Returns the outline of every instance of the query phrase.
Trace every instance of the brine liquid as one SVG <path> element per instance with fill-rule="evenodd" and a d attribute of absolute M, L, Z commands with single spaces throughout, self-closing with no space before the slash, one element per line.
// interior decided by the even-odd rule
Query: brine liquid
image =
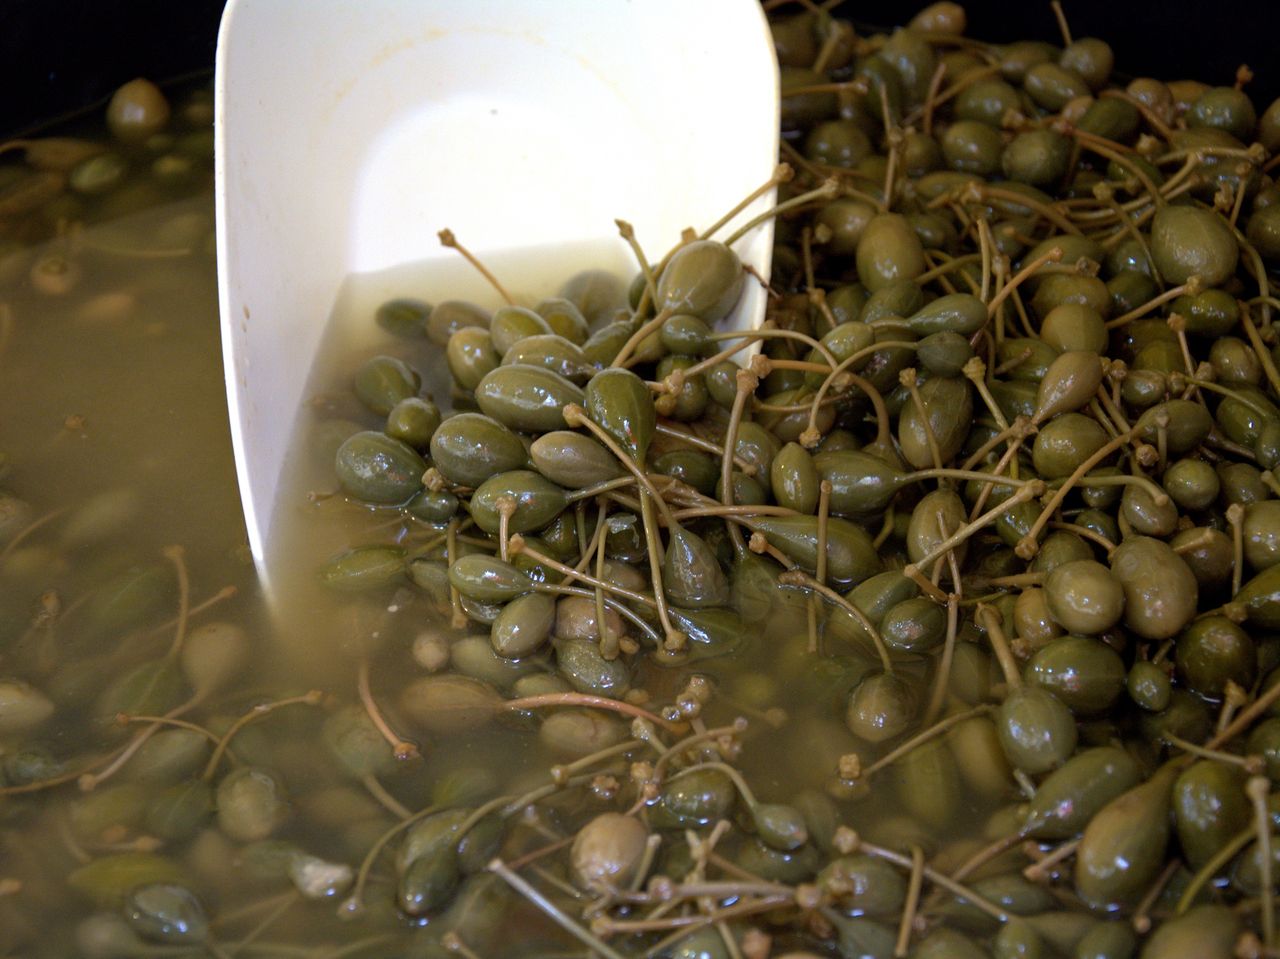
<path fill-rule="evenodd" d="M 371 510 L 335 494 L 332 454 L 351 432 L 382 426 L 349 391 L 352 372 L 370 355 L 386 351 L 414 365 L 443 409 L 450 405 L 443 355 L 426 340 L 395 339 L 373 324 L 374 308 L 387 297 L 464 298 L 495 307 L 497 299 L 461 260 L 350 278 L 342 293 L 302 411 L 279 410 L 299 423 L 281 503 L 283 531 L 271 561 L 280 581 L 275 609 L 265 607 L 245 545 L 224 405 L 212 243 L 212 197 L 208 164 L 180 194 L 150 185 L 143 170 L 106 198 L 72 198 L 0 238 L 0 490 L 13 510 L 0 530 L 0 677 L 30 684 L 55 705 L 51 717 L 31 729 L 0 732 L 0 787 L 58 779 L 62 786 L 0 794 L 0 956 L 80 956 L 94 922 L 120 916 L 119 898 L 85 879 L 85 867 L 118 856 L 160 856 L 201 896 L 223 949 L 252 938 L 236 955 L 382 955 L 418 935 L 395 907 L 392 856 L 374 857 L 360 917 L 340 919 L 337 900 L 302 901 L 287 875 L 288 856 L 298 851 L 355 869 L 399 816 L 434 803 L 474 804 L 546 783 L 552 763 L 565 761 L 539 738 L 537 718 L 518 715 L 428 738 L 407 728 L 394 705 L 403 687 L 426 674 L 412 652 L 422 637 L 449 631 L 439 612 L 410 584 L 371 595 L 325 593 L 315 582 L 319 565 L 352 545 L 393 542 L 423 550 L 440 534 L 386 510 Z M 166 839 L 153 815 L 164 788 L 201 777 L 208 745 L 185 763 L 143 750 L 89 792 L 77 787 L 78 772 L 100 772 L 139 726 L 117 723 L 122 678 L 169 655 L 179 594 L 175 569 L 162 550 L 180 545 L 190 579 L 191 626 L 224 619 L 248 630 L 254 654 L 235 682 L 182 716 L 219 736 L 258 705 L 320 690 L 322 703 L 284 707 L 243 726 L 210 781 L 248 764 L 271 771 L 286 788 L 289 818 L 267 840 L 241 843 L 227 837 L 212 812 Z M 707 724 L 751 720 L 738 764 L 760 800 L 789 801 L 802 790 L 822 791 L 840 755 L 858 747 L 842 720 L 848 690 L 872 665 L 872 658 L 811 648 L 804 615 L 789 610 L 745 640 L 742 654 L 697 664 L 717 686 Z M 971 795 L 932 814 L 892 770 L 876 778 L 871 794 L 839 807 L 843 821 L 879 841 L 940 847 L 973 839 L 991 804 Z M 327 723 L 345 709 L 361 709 L 364 669 L 369 696 L 422 752 L 372 779 L 337 761 Z M 552 293 L 579 268 L 631 269 L 611 247 L 492 258 L 490 266 L 529 302 Z M 480 949 L 485 956 L 583 955 L 583 951 L 514 894 L 505 891 Z M 571 836 L 582 820 L 614 805 L 582 792 L 542 802 L 512 830 L 509 855 L 520 855 Z M 639 658 L 632 684 L 668 703 L 689 675 Z M 37 260 L 63 254 L 81 276 L 62 293 L 40 292 L 30 277 Z M 119 586 L 138 569 L 164 582 L 153 595 Z M 58 218 L 86 225 L 52 241 Z M 550 668 L 545 658 L 512 666 L 511 671 Z M 477 876 L 462 898 L 488 887 Z M 236 594 L 200 608 L 229 586 Z"/>

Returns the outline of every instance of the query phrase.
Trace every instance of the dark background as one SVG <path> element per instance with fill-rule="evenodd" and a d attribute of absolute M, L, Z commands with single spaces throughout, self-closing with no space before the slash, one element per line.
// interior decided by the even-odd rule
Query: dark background
<path fill-rule="evenodd" d="M 224 0 L 0 0 L 0 136 L 21 132 L 41 122 L 101 103 L 117 85 L 141 74 L 160 81 L 212 69 L 218 24 Z M 1280 25 L 1280 2 L 1271 0 L 1063 0 L 1075 36 L 1097 35 L 1111 43 L 1117 54 L 1117 71 L 1129 76 L 1150 75 L 1164 79 L 1195 78 L 1214 84 L 1231 85 L 1237 64 L 1247 61 L 1258 76 L 1249 90 L 1260 112 L 1280 93 L 1280 50 L 1275 27 Z M 976 0 L 967 4 L 970 36 L 997 42 L 1035 38 L 1058 42 L 1059 34 L 1049 4 L 1040 0 Z M 885 25 L 903 22 L 926 3 L 861 1 L 843 4 L 841 13 L 860 22 Z"/>

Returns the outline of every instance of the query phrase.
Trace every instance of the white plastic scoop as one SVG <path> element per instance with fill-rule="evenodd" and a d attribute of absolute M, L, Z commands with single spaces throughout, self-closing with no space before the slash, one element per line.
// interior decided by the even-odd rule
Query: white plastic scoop
<path fill-rule="evenodd" d="M 675 244 L 685 226 L 703 230 L 770 177 L 777 158 L 778 83 L 771 39 L 758 0 L 229 0 L 221 23 L 216 66 L 217 247 L 225 371 L 234 451 L 250 546 L 264 576 L 276 511 L 278 482 L 309 371 L 340 285 L 348 275 L 458 253 L 442 248 L 437 233 L 448 226 L 473 253 L 596 242 L 621 244 L 613 218 L 627 218 L 651 260 Z M 765 225 L 734 245 L 743 261 L 768 276 L 773 227 Z M 764 290 L 750 282 L 731 324 L 754 327 L 763 315 Z M 744 219 L 771 205 L 767 195 L 742 214 Z"/>

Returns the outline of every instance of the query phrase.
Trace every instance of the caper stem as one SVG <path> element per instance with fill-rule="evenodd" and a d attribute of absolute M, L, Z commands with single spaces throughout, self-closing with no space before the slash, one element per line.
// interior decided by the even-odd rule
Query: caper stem
<path fill-rule="evenodd" d="M 1074 855 L 1082 840 L 1078 838 L 1062 843 L 1047 854 L 1042 856 L 1022 871 L 1024 878 L 1034 882 L 1042 882 L 1050 877 L 1053 867 Z"/>
<path fill-rule="evenodd" d="M 86 792 L 91 791 L 108 778 L 113 777 L 162 726 L 158 723 L 153 723 L 142 730 L 122 749 L 114 755 L 109 764 L 99 772 L 85 772 L 75 777 L 80 790 Z M 179 705 L 165 714 L 163 718 L 168 719 L 175 718 L 195 707 L 199 701 L 198 697 Z M 23 787 L 10 787 L 15 792 Z M 6 790 L 0 790 L 0 795 L 5 794 Z"/>
<path fill-rule="evenodd" d="M 530 546 L 521 534 L 516 534 L 511 539 L 512 557 L 523 553 L 537 563 L 553 569 L 569 578 L 583 582 L 594 588 L 614 593 L 634 602 L 656 607 L 656 603 L 652 598 L 592 576 L 584 572 L 565 565 Z M 547 589 L 549 584 L 534 581 L 532 589 Z"/>
<path fill-rule="evenodd" d="M 958 546 L 979 530 L 991 523 L 1003 513 L 1022 503 L 1035 498 L 1044 492 L 1043 481 L 1031 480 L 1016 490 L 1012 495 L 976 519 L 969 522 L 938 544 L 923 557 L 910 565 L 917 569 L 925 568 L 934 560 Z"/>
<path fill-rule="evenodd" d="M 733 331 L 725 331 L 713 333 L 707 338 L 712 342 L 726 339 L 749 339 L 752 343 L 767 339 L 785 339 L 803 343 L 822 355 L 830 366 L 836 365 L 836 359 L 828 347 L 819 340 L 799 331 L 769 327 L 761 327 L 748 333 Z M 695 366 L 683 371 L 686 376 L 690 375 L 697 367 Z M 767 357 L 769 363 L 776 362 Z"/>
<path fill-rule="evenodd" d="M 1060 262 L 1064 255 L 1063 247 L 1055 245 L 1041 255 L 1025 265 L 1019 272 L 1009 279 L 987 304 L 988 319 L 994 317 L 1002 302 L 1012 294 L 1020 284 L 1046 264 Z"/>
<path fill-rule="evenodd" d="M 318 690 L 311 690 L 302 695 L 260 704 L 255 706 L 237 719 L 222 737 L 201 774 L 201 778 L 206 781 L 211 780 L 232 739 L 247 725 L 281 708 L 293 705 L 316 705 L 320 703 L 323 694 Z"/>
<path fill-rule="evenodd" d="M 654 762 L 653 771 L 653 779 L 662 782 L 666 766 L 678 755 L 696 745 L 725 737 L 740 735 L 749 727 L 746 718 L 738 717 L 732 724 L 704 730 L 689 736 L 673 744 L 659 755 Z"/>
<path fill-rule="evenodd" d="M 994 708 L 988 704 L 981 704 L 968 710 L 943 718 L 893 749 L 862 770 L 860 778 L 867 778 L 879 771 L 883 770 L 919 747 L 945 733 L 955 726 L 970 719 L 991 713 Z"/>
<path fill-rule="evenodd" d="M 953 84 L 935 97 L 931 102 L 934 110 L 956 96 L 969 86 L 978 81 L 1000 74 L 1000 67 L 996 65 L 986 67 L 978 68 L 964 72 Z M 923 107 L 910 114 L 903 123 L 910 124 L 922 116 Z"/>
<path fill-rule="evenodd" d="M 626 368 L 632 352 L 649 336 L 660 330 L 668 318 L 674 313 L 670 307 L 665 307 L 651 319 L 639 326 L 618 351 L 610 365 L 611 368 Z"/>
<path fill-rule="evenodd" d="M 1244 509 L 1240 503 L 1231 503 L 1226 510 L 1226 517 L 1232 532 L 1233 551 L 1232 592 L 1233 596 L 1239 593 L 1242 583 L 1244 560 L 1244 540 L 1243 531 Z"/>
<path fill-rule="evenodd" d="M 630 223 L 621 219 L 615 219 L 615 223 L 618 228 L 620 236 L 628 243 L 646 280 L 645 297 L 650 301 L 656 301 L 656 280 L 653 270 L 636 238 L 634 228 Z"/>
<path fill-rule="evenodd" d="M 726 246 L 731 246 L 749 232 L 764 222 L 781 214 L 805 205 L 816 200 L 833 199 L 839 195 L 840 189 L 839 181 L 834 178 L 829 178 L 816 188 L 776 204 L 770 209 L 753 218 L 738 228 L 723 241 Z"/>
<path fill-rule="evenodd" d="M 177 658 L 186 636 L 190 607 L 190 583 L 188 570 L 185 560 L 185 550 L 179 543 L 162 548 L 161 553 L 174 566 L 179 588 L 177 620 L 175 627 L 175 636 L 169 652 L 170 658 Z"/>
<path fill-rule="evenodd" d="M 121 725 L 136 723 L 150 723 L 184 729 L 201 734 L 215 744 L 219 743 L 220 737 L 206 728 L 195 723 L 170 716 L 119 713 L 114 720 Z"/>
<path fill-rule="evenodd" d="M 494 288 L 508 305 L 515 305 L 516 301 L 481 261 L 470 252 L 467 248 L 457 241 L 456 237 L 449 228 L 438 231 L 438 236 L 443 246 L 454 249 L 464 257 Z"/>
<path fill-rule="evenodd" d="M 732 453 L 737 447 L 738 430 L 748 397 L 752 395 L 759 384 L 759 378 L 749 370 L 741 369 L 736 372 L 736 391 L 724 440 L 724 451 L 721 464 L 721 497 L 725 506 L 734 506 L 734 491 L 732 479 Z M 740 555 L 746 550 L 741 533 L 735 524 L 729 523 L 726 526 L 736 554 Z"/>
<path fill-rule="evenodd" d="M 904 959 L 908 955 L 911 936 L 924 878 L 924 853 L 919 845 L 913 843 L 911 847 L 911 868 L 906 897 L 899 923 L 898 932 L 893 953 L 896 959 Z"/>
<path fill-rule="evenodd" d="M 947 72 L 947 67 L 945 63 L 940 61 L 936 66 L 931 76 L 927 90 L 925 100 L 921 108 L 922 120 L 922 132 L 927 136 L 932 136 L 933 116 L 942 82 Z"/>
<path fill-rule="evenodd" d="M 360 781 L 375 800 L 394 816 L 403 820 L 412 815 L 411 811 L 393 797 L 371 772 L 359 777 Z"/>
<path fill-rule="evenodd" d="M 1278 371 L 1269 351 L 1263 342 L 1252 320 L 1247 305 L 1242 305 L 1240 311 L 1240 320 L 1252 347 L 1259 360 L 1261 365 L 1274 392 L 1280 394 L 1280 371 Z"/>
<path fill-rule="evenodd" d="M 941 872 L 925 865 L 923 871 L 925 878 L 960 897 L 998 921 L 1004 923 L 1009 921 L 1009 914 L 993 902 Z M 860 840 L 857 849 L 895 864 L 905 869 L 911 869 L 911 858 L 889 849 Z"/>
<path fill-rule="evenodd" d="M 397 760 L 404 760 L 421 757 L 417 746 L 394 732 L 384 718 L 373 696 L 369 681 L 369 665 L 367 655 L 361 655 L 357 669 L 357 691 L 366 713 L 378 732 L 391 747 Z"/>
<path fill-rule="evenodd" d="M 1106 322 L 1105 326 L 1108 330 L 1118 328 L 1146 315 L 1161 306 L 1185 294 L 1193 295 L 1203 289 L 1203 284 L 1198 276 L 1193 276 L 1186 283 L 1169 289 L 1121 316 Z"/>
<path fill-rule="evenodd" d="M 957 592 L 946 596 L 947 623 L 943 646 L 936 669 L 929 703 L 925 711 L 923 721 L 925 725 L 930 725 L 934 722 L 946 703 L 956 641 L 958 635 L 960 598 Z M 952 585 L 955 590 L 961 589 L 958 581 Z"/>
<path fill-rule="evenodd" d="M 611 435 L 587 416 L 583 408 L 574 404 L 565 405 L 563 414 L 567 424 L 571 427 L 583 426 L 596 437 L 635 478 L 640 485 L 641 501 L 642 507 L 645 500 L 644 494 L 648 493 L 658 504 L 668 525 L 676 525 L 667 505 L 652 483 L 648 474 L 625 452 Z M 650 529 L 651 519 L 645 521 L 646 531 Z"/>
<path fill-rule="evenodd" d="M 922 286 L 960 267 L 982 260 L 982 254 L 967 254 L 951 257 L 933 250 L 935 258 L 942 260 L 940 264 L 914 278 L 915 283 Z M 981 298 L 985 301 L 985 293 Z"/>
<path fill-rule="evenodd" d="M 622 955 L 613 949 L 564 912 L 528 882 L 507 867 L 501 859 L 495 858 L 487 866 L 488 870 L 497 874 L 509 885 L 527 899 L 549 918 L 572 936 L 607 959 L 626 959 Z"/>
<path fill-rule="evenodd" d="M 990 606 L 979 603 L 974 614 L 975 621 L 986 630 L 988 639 L 1003 673 L 1007 684 L 1011 690 L 1018 689 L 1022 686 L 1022 678 L 1003 629 L 1002 619 L 998 611 Z"/>
<path fill-rule="evenodd" d="M 715 456 L 723 456 L 725 447 L 665 423 L 659 420 L 656 426 L 656 432 L 671 439 L 675 439 Z M 739 456 L 734 455 L 734 465 L 747 476 L 754 476 L 757 471 L 754 465 L 748 463 Z"/>
<path fill-rule="evenodd" d="M 864 348 L 855 352 L 835 365 L 819 387 L 814 400 L 815 410 L 828 390 L 832 388 L 837 376 L 847 372 L 851 366 L 859 360 L 882 350 L 894 348 L 917 349 L 918 343 L 914 341 L 886 341 L 871 344 Z M 811 431 L 816 432 L 815 413 L 811 418 L 805 436 Z M 883 404 L 883 400 L 877 410 L 877 424 L 884 423 L 887 430 L 887 412 L 885 420 L 881 420 L 879 411 Z M 812 445 L 801 442 L 811 449 L 819 440 L 814 440 Z M 881 437 L 878 432 L 877 441 Z"/>
<path fill-rule="evenodd" d="M 1259 856 L 1263 935 L 1264 944 L 1269 950 L 1274 948 L 1276 939 L 1275 898 L 1270 893 L 1273 888 L 1272 823 L 1268 800 L 1270 782 L 1266 776 L 1254 775 L 1246 782 L 1245 791 L 1252 804 Z"/>
<path fill-rule="evenodd" d="M 1157 205 L 1164 203 L 1158 188 L 1139 164 L 1134 163 L 1123 153 L 1112 146 L 1112 142 L 1073 126 L 1069 130 L 1070 135 L 1085 148 L 1121 166 L 1142 184 L 1143 188 Z M 1150 256 L 1143 239 L 1139 240 L 1150 263 Z"/>
<path fill-rule="evenodd" d="M 1195 901 L 1202 888 L 1243 849 L 1256 838 L 1255 826 L 1251 824 L 1242 830 L 1221 846 L 1214 854 L 1190 879 L 1175 909 L 1175 915 L 1183 915 Z"/>
<path fill-rule="evenodd" d="M 765 196 L 782 184 L 790 181 L 794 176 L 794 169 L 788 164 L 782 161 L 775 168 L 770 178 L 752 191 L 700 234 L 700 239 L 707 239 L 711 237 L 758 199 Z M 726 245 L 733 241 L 729 240 Z"/>
<path fill-rule="evenodd" d="M 529 710 L 547 707 L 578 706 L 596 708 L 620 713 L 635 718 L 642 718 L 670 729 L 677 730 L 683 728 L 683 723 L 669 721 L 641 707 L 623 701 L 596 695 L 565 691 L 527 696 L 503 702 L 502 708 L 513 710 Z"/>
<path fill-rule="evenodd" d="M 1022 559 L 1032 559 L 1040 549 L 1037 540 L 1040 532 L 1061 505 L 1069 491 L 1083 479 L 1088 472 L 1118 449 L 1136 437 L 1138 431 L 1134 428 L 1106 443 L 1082 462 L 1077 467 L 1057 489 L 1041 513 L 1033 523 L 1028 532 L 1018 543 L 1015 550 Z M 1164 496 L 1163 491 L 1157 488 L 1158 495 Z"/>
<path fill-rule="evenodd" d="M 894 670 L 889 651 L 879 631 L 863 611 L 849 600 L 799 569 L 791 569 L 779 574 L 778 583 L 788 586 L 796 586 L 814 591 L 852 615 L 871 637 L 875 645 L 885 673 L 892 674 Z"/>

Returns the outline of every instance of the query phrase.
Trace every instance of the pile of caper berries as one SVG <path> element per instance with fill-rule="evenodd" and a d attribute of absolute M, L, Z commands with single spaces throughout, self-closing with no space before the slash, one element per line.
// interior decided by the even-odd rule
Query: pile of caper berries
<path fill-rule="evenodd" d="M 1111 48 L 1095 37 L 994 47 L 964 38 L 964 10 L 944 1 L 888 35 L 859 36 L 848 23 L 797 5 L 778 5 L 772 24 L 782 70 L 783 180 L 767 324 L 752 336 L 716 331 L 750 277 L 725 241 L 692 235 L 618 290 L 597 274 L 574 277 L 556 299 L 488 311 L 460 302 L 386 304 L 381 321 L 420 329 L 447 354 L 455 414 L 443 417 L 405 361 L 381 355 L 360 368 L 354 389 L 386 426 L 350 437 L 337 454 L 336 473 L 346 495 L 451 533 L 426 552 L 367 546 L 325 566 L 333 580 L 406 576 L 433 596 L 459 634 L 483 633 L 499 658 L 546 657 L 508 696 L 579 692 L 633 704 L 663 701 L 661 671 L 714 676 L 718 657 L 785 658 L 857 659 L 861 667 L 830 705 L 857 743 L 832 763 L 824 787 L 783 803 L 763 804 L 704 750 L 683 750 L 658 767 L 642 747 L 613 808 L 581 828 L 573 852 L 608 841 L 615 859 L 573 873 L 591 899 L 585 924 L 617 942 L 633 917 L 639 904 L 712 875 L 748 883 L 672 915 L 763 903 L 751 931 L 825 955 L 1178 957 L 1276 954 L 1274 888 L 1280 876 L 1280 668 L 1280 395 L 1270 270 L 1280 255 L 1280 191 L 1269 174 L 1280 139 L 1280 102 L 1259 117 L 1243 87 L 1140 79 L 1113 86 Z M 685 846 L 677 826 L 710 830 L 724 818 L 760 849 L 726 873 L 694 855 L 687 876 L 645 855 L 646 843 Z M 881 779 L 922 823 L 897 844 L 871 845 L 858 824 Z M 947 803 L 966 793 L 991 813 L 980 842 L 939 835 Z M 430 726 L 432 684 L 461 681 L 448 668 L 404 690 L 402 710 Z M 687 696 L 662 715 L 683 721 L 718 712 L 714 690 L 694 707 Z M 733 955 L 711 932 L 670 955 Z"/>

